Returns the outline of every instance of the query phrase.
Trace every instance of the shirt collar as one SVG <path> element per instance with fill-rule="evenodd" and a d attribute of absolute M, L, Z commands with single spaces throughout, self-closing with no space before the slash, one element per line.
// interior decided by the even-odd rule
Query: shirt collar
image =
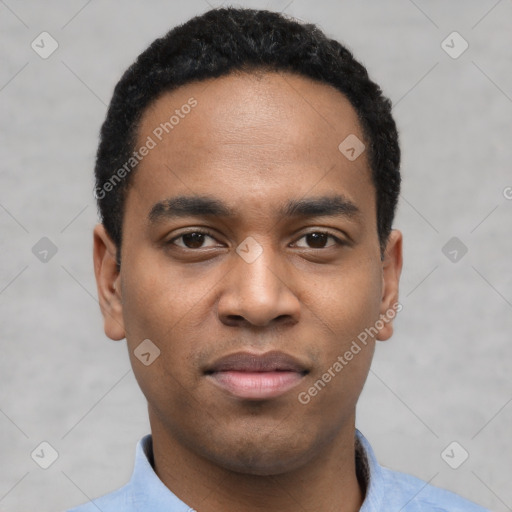
<path fill-rule="evenodd" d="M 191 508 L 183 502 L 166 487 L 155 472 L 152 466 L 153 457 L 152 444 L 152 437 L 149 433 L 139 441 L 136 448 L 135 466 L 129 486 L 131 494 L 130 498 L 135 510 L 150 510 L 157 512 L 165 510 L 175 512 L 190 512 Z"/>
<path fill-rule="evenodd" d="M 137 444 L 134 470 L 130 482 L 131 500 L 134 505 L 140 505 L 141 510 L 171 510 L 175 512 L 190 512 L 190 507 L 183 502 L 166 487 L 154 471 L 153 464 L 152 435 L 148 434 L 141 439 Z M 356 438 L 355 442 L 356 454 L 356 470 L 359 481 L 365 485 L 365 499 L 359 512 L 372 512 L 381 510 L 382 498 L 381 482 L 382 478 L 382 469 L 378 463 L 372 448 L 367 439 L 356 429 Z"/>
<path fill-rule="evenodd" d="M 356 429 L 356 470 L 358 474 L 362 476 L 362 480 L 366 483 L 366 489 L 365 498 L 359 512 L 374 512 L 382 510 L 383 488 L 382 484 L 383 478 L 382 469 L 377 460 L 373 450 L 370 444 L 360 431 Z"/>

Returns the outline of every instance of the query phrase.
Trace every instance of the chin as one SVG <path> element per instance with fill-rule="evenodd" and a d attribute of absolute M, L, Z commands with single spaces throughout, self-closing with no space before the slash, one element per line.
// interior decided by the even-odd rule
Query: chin
<path fill-rule="evenodd" d="M 278 453 L 268 457 L 262 457 L 262 453 L 255 453 L 253 458 L 249 456 L 239 457 L 227 456 L 219 460 L 215 460 L 214 462 L 225 469 L 236 473 L 255 476 L 274 476 L 290 472 L 298 469 L 303 466 L 306 462 L 301 454 L 292 456 L 284 456 Z"/>
<path fill-rule="evenodd" d="M 246 438 L 238 442 L 234 440 L 217 445 L 222 447 L 222 451 L 210 454 L 210 460 L 219 466 L 236 473 L 258 476 L 273 476 L 289 472 L 298 469 L 307 463 L 311 457 L 312 446 L 308 449 L 308 442 L 304 439 L 299 440 L 291 438 L 280 440 L 277 436 L 270 442 L 267 438 L 250 440 Z"/>

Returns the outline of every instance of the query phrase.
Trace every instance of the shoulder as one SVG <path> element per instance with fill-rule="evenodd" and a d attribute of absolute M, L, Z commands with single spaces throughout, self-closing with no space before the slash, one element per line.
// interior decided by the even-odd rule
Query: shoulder
<path fill-rule="evenodd" d="M 488 510 L 450 491 L 437 487 L 411 475 L 381 467 L 382 473 L 383 493 L 385 498 L 390 498 L 402 507 L 403 512 L 421 512 L 425 511 L 434 512 L 489 512 Z"/>
<path fill-rule="evenodd" d="M 360 431 L 356 430 L 356 464 L 362 477 L 367 481 L 366 497 L 360 512 L 400 511 L 405 512 L 488 512 L 488 510 L 450 491 L 435 486 L 412 475 L 390 469 L 380 465 L 369 442 Z"/>
<path fill-rule="evenodd" d="M 118 489 L 97 498 L 91 499 L 88 502 L 65 511 L 68 512 L 135 512 L 136 508 L 136 503 L 140 501 L 145 502 L 146 490 L 152 488 L 151 481 L 153 472 L 147 458 L 148 454 L 152 449 L 152 439 L 150 433 L 139 440 L 136 446 L 134 469 L 130 481 Z M 159 480 L 155 475 L 153 479 Z"/>
<path fill-rule="evenodd" d="M 99 510 L 102 512 L 118 512 L 121 510 L 124 512 L 131 512 L 136 510 L 133 507 L 133 501 L 129 499 L 129 492 L 128 485 L 126 485 L 117 490 L 103 496 L 91 500 L 84 504 L 65 511 L 68 512 L 98 512 Z"/>

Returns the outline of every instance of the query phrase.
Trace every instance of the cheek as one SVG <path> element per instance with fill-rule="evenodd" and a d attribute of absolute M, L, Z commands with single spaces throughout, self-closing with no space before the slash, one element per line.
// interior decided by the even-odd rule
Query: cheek
<path fill-rule="evenodd" d="M 134 342 L 140 338 L 144 339 L 154 337 L 156 343 L 164 344 L 173 336 L 173 332 L 193 312 L 194 308 L 201 300 L 206 284 L 185 279 L 179 267 L 166 264 L 160 254 L 150 250 L 136 252 L 127 250 L 127 254 L 135 254 L 135 257 L 123 261 L 125 273 L 122 280 L 123 294 L 123 313 L 125 324 L 127 328 L 127 339 Z"/>
<path fill-rule="evenodd" d="M 194 305 L 200 299 L 184 295 L 178 277 L 154 264 L 150 264 L 148 259 L 138 258 L 146 264 L 130 265 L 124 260 L 126 274 L 122 281 L 123 297 L 123 314 L 128 348 L 132 366 L 137 380 L 148 401 L 153 397 L 161 394 L 164 389 L 167 396 L 176 396 L 182 386 L 191 384 L 185 382 L 185 372 L 194 344 L 190 342 L 191 329 L 189 324 Z M 150 356 L 140 357 L 149 352 Z M 169 393 L 174 388 L 177 393 Z M 143 352 L 139 347 L 146 347 Z"/>
<path fill-rule="evenodd" d="M 379 301 L 375 299 L 375 290 L 361 282 L 361 286 L 350 293 L 344 293 L 339 296 L 337 301 L 331 300 L 317 305 L 318 315 L 322 315 L 322 326 L 328 325 L 328 329 L 324 329 L 325 335 L 316 337 L 316 352 L 319 364 L 309 376 L 298 398 L 299 402 L 309 409 L 308 415 L 326 415 L 325 419 L 333 428 L 347 420 L 347 414 L 354 409 L 368 375 L 375 348 L 375 332 L 370 331 L 379 317 Z"/>
<path fill-rule="evenodd" d="M 301 403 L 311 405 L 311 413 L 330 410 L 334 421 L 346 411 L 354 407 L 366 380 L 372 359 L 375 345 L 373 327 L 379 318 L 380 306 L 381 282 L 379 267 L 375 264 L 365 264 L 363 259 L 330 279 L 323 294 L 316 293 L 315 297 L 311 297 L 312 319 L 317 325 L 315 332 L 315 350 L 318 362 L 317 368 L 309 377 L 306 385 L 301 391 L 305 393 L 302 397 Z"/>
<path fill-rule="evenodd" d="M 336 336 L 336 342 L 330 345 L 340 351 L 345 344 L 354 338 L 360 333 L 374 324 L 379 318 L 382 288 L 382 280 L 380 266 L 374 262 L 367 262 L 362 258 L 353 257 L 351 262 L 329 277 L 322 287 L 316 287 L 314 294 L 310 296 L 309 305 L 317 317 L 326 328 L 330 338 Z"/>
<path fill-rule="evenodd" d="M 307 386 L 300 390 L 296 398 L 302 409 L 302 415 L 309 420 L 305 423 L 318 424 L 318 418 L 322 417 L 322 425 L 316 425 L 322 438 L 333 436 L 338 432 L 340 426 L 350 421 L 367 377 L 373 353 L 374 344 L 369 344 L 361 348 L 361 351 L 353 355 L 350 361 L 344 359 L 344 353 L 340 354 L 341 361 L 337 359 L 333 361 L 321 371 L 315 375 L 311 375 Z"/>

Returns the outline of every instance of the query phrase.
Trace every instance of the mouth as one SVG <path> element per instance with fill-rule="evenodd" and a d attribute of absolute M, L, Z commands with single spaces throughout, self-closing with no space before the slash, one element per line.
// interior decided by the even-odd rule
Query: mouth
<path fill-rule="evenodd" d="M 293 357 L 282 352 L 273 351 L 262 354 L 258 354 L 246 352 L 240 352 L 223 357 L 205 370 L 205 376 L 216 385 L 231 395 L 242 399 L 255 400 L 264 400 L 278 397 L 289 391 L 300 383 L 309 372 L 306 366 Z"/>

